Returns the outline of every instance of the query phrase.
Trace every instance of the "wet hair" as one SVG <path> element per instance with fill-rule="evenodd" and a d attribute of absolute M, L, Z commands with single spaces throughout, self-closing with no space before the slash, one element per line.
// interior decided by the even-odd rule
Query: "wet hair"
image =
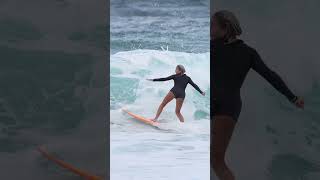
<path fill-rule="evenodd" d="M 186 71 L 183 65 L 177 65 L 176 69 L 177 67 L 181 72 L 183 75 Z"/>
<path fill-rule="evenodd" d="M 233 38 L 242 34 L 242 29 L 240 25 L 239 21 L 236 16 L 232 12 L 225 10 L 220 10 L 222 11 L 217 11 L 211 18 L 215 17 L 217 21 L 218 24 L 227 31 L 226 37 L 225 37 L 226 39 Z"/>

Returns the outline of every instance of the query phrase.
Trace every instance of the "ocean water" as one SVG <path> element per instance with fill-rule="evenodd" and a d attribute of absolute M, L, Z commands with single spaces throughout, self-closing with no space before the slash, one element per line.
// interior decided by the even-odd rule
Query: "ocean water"
<path fill-rule="evenodd" d="M 106 168 L 105 158 L 106 154 L 105 127 L 105 118 L 100 118 L 107 116 L 105 99 L 107 95 L 105 85 L 106 80 L 103 60 L 105 47 L 101 45 L 106 36 L 104 17 L 105 8 L 103 1 L 90 2 L 85 0 L 69 1 L 41 1 L 23 2 L 16 0 L 10 1 L 1 1 L 0 34 L 0 52 L 1 56 L 0 77 L 0 164 L 1 170 L 0 179 L 17 180 L 23 179 L 44 180 L 62 180 L 79 179 L 79 177 L 60 167 L 45 158 L 35 149 L 39 146 L 44 146 L 51 153 L 76 167 L 106 178 Z M 94 7 L 95 11 L 90 10 L 97 3 L 101 3 L 98 8 Z"/>
<path fill-rule="evenodd" d="M 204 53 L 209 52 L 209 0 L 201 0 L 197 1 L 191 0 L 172 1 L 168 0 L 136 0 L 111 0 L 110 5 L 110 25 L 111 53 L 140 49 L 166 50 L 183 52 Z"/>
<path fill-rule="evenodd" d="M 111 137 L 110 141 L 111 173 L 111 180 L 168 180 L 172 179 L 195 180 L 209 180 L 209 145 L 210 135 L 209 131 L 210 87 L 210 76 L 209 31 L 209 1 L 111 1 L 111 25 L 110 94 L 110 127 Z M 173 74 L 176 64 L 182 64 L 186 67 L 187 73 L 200 88 L 206 91 L 207 95 L 203 97 L 189 85 L 186 91 L 186 98 L 182 110 L 186 123 L 180 123 L 175 115 L 175 102 L 173 101 L 168 104 L 161 115 L 159 128 L 155 128 L 136 121 L 120 110 L 125 108 L 133 112 L 146 117 L 154 117 L 157 109 L 162 100 L 173 85 L 173 81 L 163 82 L 154 82 L 146 81 L 146 78 L 164 77 Z"/>
<path fill-rule="evenodd" d="M 197 54 L 177 52 L 150 50 L 134 50 L 136 51 L 119 52 L 111 56 L 111 82 L 110 86 L 111 126 L 111 178 L 123 180 L 128 179 L 169 179 L 179 178 L 188 179 L 209 179 L 209 111 L 210 107 L 209 78 L 209 53 Z M 171 74 L 176 64 L 182 63 L 189 69 L 188 73 L 199 86 L 207 92 L 206 98 L 202 96 L 195 90 L 191 86 L 187 88 L 187 94 L 182 111 L 185 117 L 186 122 L 183 124 L 179 123 L 174 113 L 175 107 L 174 101 L 167 105 L 160 119 L 161 124 L 158 130 L 147 125 L 137 122 L 121 111 L 121 108 L 125 108 L 133 112 L 150 118 L 154 116 L 158 106 L 173 84 L 173 82 L 167 82 L 157 83 L 144 80 L 147 78 L 160 77 Z"/>

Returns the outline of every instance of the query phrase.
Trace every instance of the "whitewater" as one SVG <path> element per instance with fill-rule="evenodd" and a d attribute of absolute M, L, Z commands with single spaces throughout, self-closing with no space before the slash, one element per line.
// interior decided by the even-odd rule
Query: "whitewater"
<path fill-rule="evenodd" d="M 210 57 L 209 53 L 205 53 L 199 54 L 167 51 L 149 50 L 133 50 L 135 51 L 119 52 L 111 56 L 110 95 L 111 118 L 110 123 L 111 141 L 110 146 L 111 154 L 111 179 L 117 180 L 136 179 L 176 179 L 195 180 L 209 179 L 210 175 L 209 170 L 209 160 L 210 122 L 209 118 L 210 110 L 210 79 L 209 77 L 210 69 L 209 63 Z M 164 97 L 173 85 L 173 81 L 169 81 L 160 83 L 147 81 L 147 78 L 165 77 L 174 73 L 174 69 L 177 64 L 182 64 L 186 67 L 187 73 L 207 94 L 203 97 L 189 85 L 186 90 L 186 98 L 181 111 L 185 118 L 185 123 L 180 123 L 175 115 L 175 101 L 170 102 L 165 108 L 160 118 L 160 129 L 156 129 L 136 121 L 121 111 L 123 107 L 135 113 L 148 117 L 154 117 L 156 110 Z"/>

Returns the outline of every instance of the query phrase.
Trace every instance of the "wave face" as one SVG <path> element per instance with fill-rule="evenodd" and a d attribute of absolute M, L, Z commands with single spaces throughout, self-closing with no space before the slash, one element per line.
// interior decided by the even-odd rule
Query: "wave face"
<path fill-rule="evenodd" d="M 139 0 L 135 1 L 127 0 L 111 0 L 110 33 L 111 58 L 110 63 L 110 91 L 111 123 L 110 127 L 111 135 L 111 180 L 128 180 L 134 179 L 145 180 L 149 179 L 160 180 L 174 179 L 195 180 L 209 180 L 209 102 L 210 96 L 209 81 L 210 62 L 209 51 L 209 0 L 193 1 L 195 0 L 173 1 L 166 0 L 154 1 Z M 175 115 L 175 102 L 173 101 L 167 105 L 160 118 L 160 129 L 156 129 L 136 121 L 122 112 L 120 108 L 125 108 L 133 112 L 146 117 L 154 117 L 160 103 L 173 85 L 173 81 L 163 82 L 151 82 L 144 79 L 149 78 L 165 77 L 173 74 L 176 64 L 182 64 L 187 68 L 187 73 L 199 87 L 207 92 L 207 96 L 203 97 L 189 85 L 186 90 L 186 98 L 182 110 L 186 122 L 181 125 Z"/>
<path fill-rule="evenodd" d="M 209 53 L 198 54 L 167 51 L 147 50 L 137 50 L 133 51 L 120 52 L 111 56 L 110 95 L 111 117 L 111 178 L 116 180 L 137 179 L 176 179 L 183 179 L 187 180 L 196 179 L 202 180 L 209 179 L 209 134 L 210 92 L 209 63 L 210 57 Z M 155 129 L 141 123 L 137 122 L 121 111 L 121 108 L 125 108 L 135 113 L 148 117 L 154 117 L 156 110 L 164 97 L 173 85 L 173 81 L 159 82 L 154 82 L 146 81 L 146 78 L 166 77 L 173 74 L 176 64 L 183 64 L 187 71 L 187 73 L 200 88 L 206 91 L 207 95 L 203 97 L 189 84 L 186 90 L 186 98 L 182 108 L 182 112 L 185 117 L 186 122 L 183 124 L 179 123 L 175 113 L 175 102 L 173 101 L 168 104 L 160 117 L 160 129 Z"/>

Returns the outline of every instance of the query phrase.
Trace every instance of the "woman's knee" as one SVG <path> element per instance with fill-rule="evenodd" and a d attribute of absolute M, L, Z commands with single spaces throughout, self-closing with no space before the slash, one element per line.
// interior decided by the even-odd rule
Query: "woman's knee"
<path fill-rule="evenodd" d="M 182 115 L 181 114 L 180 110 L 175 110 L 175 114 L 178 116 Z"/>

